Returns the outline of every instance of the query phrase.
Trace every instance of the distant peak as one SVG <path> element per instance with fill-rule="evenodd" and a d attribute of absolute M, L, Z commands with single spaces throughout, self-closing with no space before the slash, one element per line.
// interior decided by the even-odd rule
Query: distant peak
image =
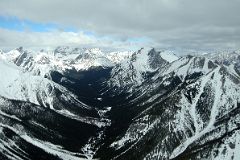
<path fill-rule="evenodd" d="M 24 51 L 22 46 L 15 49 L 21 53 Z"/>
<path fill-rule="evenodd" d="M 170 63 L 178 59 L 179 59 L 179 57 L 175 55 L 172 51 L 162 51 L 161 50 L 160 55 L 162 58 Z"/>
<path fill-rule="evenodd" d="M 93 53 L 96 54 L 100 54 L 98 53 L 102 54 L 102 50 L 99 48 L 90 48 L 85 51 L 87 52 Z"/>

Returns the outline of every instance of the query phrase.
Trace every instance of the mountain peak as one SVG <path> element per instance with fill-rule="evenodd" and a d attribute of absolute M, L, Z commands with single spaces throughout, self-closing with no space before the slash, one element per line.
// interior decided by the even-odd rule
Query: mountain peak
<path fill-rule="evenodd" d="M 24 50 L 22 46 L 15 49 L 20 52 L 21 54 Z"/>
<path fill-rule="evenodd" d="M 167 51 L 163 51 L 160 53 L 161 57 L 170 63 L 180 58 L 177 56 L 171 51 L 165 50 Z"/>

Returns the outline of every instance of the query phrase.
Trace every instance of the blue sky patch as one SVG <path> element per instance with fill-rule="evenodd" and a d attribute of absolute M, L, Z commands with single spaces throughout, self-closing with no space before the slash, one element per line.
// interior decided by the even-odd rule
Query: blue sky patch
<path fill-rule="evenodd" d="M 39 23 L 27 20 L 23 20 L 16 17 L 6 17 L 0 16 L 0 28 L 1 28 L 18 31 L 26 31 L 43 32 L 47 32 L 51 31 L 58 30 L 69 32 L 77 32 L 77 29 L 76 29 L 72 27 L 62 27 L 58 25 L 51 23 Z"/>

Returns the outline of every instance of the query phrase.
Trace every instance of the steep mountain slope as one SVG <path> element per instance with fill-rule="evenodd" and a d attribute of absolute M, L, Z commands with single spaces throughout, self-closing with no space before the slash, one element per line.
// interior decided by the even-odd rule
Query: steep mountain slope
<path fill-rule="evenodd" d="M 238 75 L 240 72 L 240 52 L 239 50 L 237 51 L 229 52 L 225 52 L 218 54 L 212 54 L 206 55 L 209 57 L 217 63 L 219 64 L 223 64 L 229 66 L 228 68 L 234 72 L 236 72 Z"/>
<path fill-rule="evenodd" d="M 87 116 L 92 116 L 99 117 L 96 109 L 81 102 L 77 98 L 77 96 L 72 93 L 62 86 L 40 76 L 35 76 L 30 73 L 25 73 L 18 67 L 10 63 L 0 60 L 1 77 L 0 81 L 1 87 L 0 95 L 6 98 L 29 102 L 49 108 L 63 115 L 68 116 L 74 119 L 88 123 L 91 123 L 101 127 L 102 123 L 96 119 L 89 117 Z"/>
<path fill-rule="evenodd" d="M 133 112 L 128 122 L 123 122 L 130 124 L 127 128 L 121 128 L 125 131 L 117 136 L 115 141 L 109 139 L 108 148 L 111 156 L 105 158 L 124 159 L 198 159 L 202 158 L 211 159 L 227 159 L 233 157 L 237 160 L 239 155 L 236 151 L 239 147 L 239 124 L 240 126 L 239 117 L 240 85 L 239 76 L 229 71 L 227 66 L 218 65 L 207 59 L 202 57 L 184 57 L 158 70 L 156 74 L 141 84 L 141 86 L 136 88 L 134 93 L 131 92 L 123 106 L 131 107 L 125 112 Z M 120 107 L 115 109 L 119 112 L 121 111 Z"/>
<path fill-rule="evenodd" d="M 139 85 L 150 75 L 158 69 L 163 67 L 170 63 L 170 62 L 174 61 L 178 59 L 178 57 L 173 54 L 168 52 L 158 51 L 154 49 L 143 48 L 138 51 L 132 54 L 131 58 L 124 61 L 113 68 L 111 75 L 112 75 L 109 84 L 110 87 L 125 88 L 127 87 L 129 89 L 133 88 Z"/>
<path fill-rule="evenodd" d="M 85 157 L 83 153 L 78 151 L 82 147 L 84 142 L 86 143 L 89 136 L 88 134 L 94 134 L 96 131 L 96 127 L 80 122 L 57 113 L 52 111 L 51 109 L 42 107 L 31 103 L 14 100 L 9 100 L 0 96 L 0 138 L 1 136 L 0 145 L 0 158 L 3 159 L 19 160 L 34 159 L 54 159 L 52 160 L 59 159 L 69 160 L 76 159 L 82 159 Z"/>
<path fill-rule="evenodd" d="M 78 99 L 78 97 L 66 88 L 48 79 L 41 76 L 37 76 L 30 72 L 23 71 L 22 68 L 1 57 L 0 62 L 0 117 L 1 121 L 0 126 L 0 135 L 2 140 L 0 144 L 0 158 L 9 159 L 38 159 L 79 159 L 87 157 L 85 151 L 80 150 L 86 145 L 90 137 L 98 134 L 98 130 L 107 126 L 111 123 L 109 119 L 105 118 L 102 113 L 106 110 L 101 110 L 93 106 L 86 105 Z"/>

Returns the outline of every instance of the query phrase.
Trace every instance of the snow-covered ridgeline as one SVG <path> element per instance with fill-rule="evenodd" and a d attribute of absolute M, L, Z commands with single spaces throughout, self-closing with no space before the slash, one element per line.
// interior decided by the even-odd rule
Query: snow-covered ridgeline
<path fill-rule="evenodd" d="M 13 62 L 19 66 L 23 67 L 26 71 L 31 71 L 35 74 L 41 75 L 45 75 L 52 71 L 56 71 L 63 72 L 67 70 L 74 69 L 78 71 L 82 70 L 86 70 L 90 68 L 97 67 L 104 67 L 102 68 L 112 67 L 116 64 L 121 62 L 123 60 L 128 58 L 133 53 L 128 51 L 122 52 L 114 52 L 106 53 L 102 52 L 99 48 L 92 48 L 90 49 L 80 48 L 62 47 L 58 47 L 53 51 L 47 51 L 43 50 L 39 51 L 29 51 L 22 48 L 15 49 L 10 51 L 6 53 L 1 52 L 0 58 L 8 61 Z"/>

